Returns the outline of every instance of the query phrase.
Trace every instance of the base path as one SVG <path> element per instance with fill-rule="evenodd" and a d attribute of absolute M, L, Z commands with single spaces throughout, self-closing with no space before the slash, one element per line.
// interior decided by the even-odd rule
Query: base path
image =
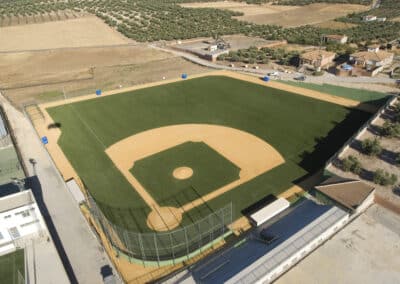
<path fill-rule="evenodd" d="M 106 149 L 106 153 L 121 172 L 148 205 L 150 208 L 154 208 L 148 217 L 147 224 L 157 224 L 156 227 L 162 230 L 167 229 L 162 227 L 160 221 L 159 212 L 165 212 L 168 221 L 165 221 L 165 226 L 171 229 L 179 225 L 181 219 L 180 215 L 215 198 L 260 175 L 283 163 L 284 159 L 279 152 L 266 142 L 259 138 L 246 132 L 228 127 L 222 126 L 202 124 L 183 124 L 158 128 L 142 132 L 124 139 L 114 144 Z M 143 185 L 131 174 L 130 170 L 136 161 L 189 141 L 201 142 L 205 143 L 234 164 L 241 169 L 238 179 L 199 198 L 184 205 L 177 210 L 172 210 L 159 206 L 156 201 L 149 193 Z M 186 173 L 191 173 L 190 168 L 177 169 Z"/>
<path fill-rule="evenodd" d="M 76 97 L 60 101 L 42 104 L 38 106 L 44 117 L 33 121 L 36 129 L 40 136 L 47 136 L 50 142 L 46 146 L 60 172 L 64 179 L 74 178 L 79 182 L 79 176 L 70 163 L 57 143 L 61 133 L 60 129 L 55 128 L 49 129 L 47 126 L 54 122 L 47 112 L 47 108 L 71 103 L 93 99 L 102 99 L 93 94 L 84 96 Z M 258 77 L 227 71 L 215 71 L 196 75 L 189 75 L 189 79 L 210 76 L 225 76 L 286 91 L 324 101 L 348 107 L 360 109 L 364 111 L 372 112 L 376 112 L 376 107 L 366 104 L 360 104 L 360 102 L 324 93 L 273 81 L 265 82 Z M 116 150 L 116 157 L 121 156 L 114 162 L 128 179 L 128 180 L 141 195 L 148 205 L 152 208 L 161 209 L 155 201 L 132 175 L 128 170 L 133 166 L 133 160 L 129 159 L 124 161 L 124 154 L 118 154 Z M 206 201 L 210 200 L 230 190 L 245 181 L 253 178 L 255 173 L 259 174 L 263 172 L 258 170 L 254 171 L 245 171 L 241 172 L 240 179 L 205 196 L 203 198 L 184 205 L 179 210 L 186 211 L 200 205 Z M 167 146 L 159 144 L 160 140 L 150 143 L 147 141 L 141 142 L 143 146 L 137 154 L 136 159 L 147 156 L 176 145 L 178 141 L 171 143 L 175 138 L 169 138 L 165 140 L 168 144 Z M 180 78 L 139 85 L 127 88 L 118 89 L 103 93 L 101 97 L 107 96 L 170 83 L 183 80 Z M 218 146 L 219 143 L 213 143 L 213 147 L 223 155 L 244 170 L 245 167 L 234 159 L 241 155 L 245 156 L 244 151 L 233 151 L 238 154 L 224 154 L 224 149 Z M 271 168 L 283 162 L 283 158 L 268 144 L 263 141 L 262 142 L 270 147 L 271 151 L 276 153 L 277 160 L 268 158 L 271 164 L 263 170 Z M 128 146 L 119 145 L 119 146 L 112 145 L 106 152 L 113 152 L 112 148 L 128 149 L 129 143 L 134 140 L 133 136 L 120 141 L 122 143 L 128 143 Z M 231 146 L 240 145 L 243 141 L 234 139 Z M 197 141 L 203 141 L 209 144 L 204 137 L 197 137 Z M 182 130 L 170 134 L 181 136 Z M 180 219 L 168 213 L 170 217 L 178 220 Z M 251 161 L 250 166 L 255 164 Z M 219 140 L 228 141 L 222 138 Z M 152 222 L 157 223 L 157 219 Z M 186 129 L 182 132 L 186 133 Z M 168 226 L 172 226 L 170 222 Z"/>

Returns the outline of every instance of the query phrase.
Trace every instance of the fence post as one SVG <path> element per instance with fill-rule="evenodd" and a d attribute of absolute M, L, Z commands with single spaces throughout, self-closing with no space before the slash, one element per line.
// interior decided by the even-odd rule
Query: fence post
<path fill-rule="evenodd" d="M 142 256 L 143 267 L 144 266 L 145 268 L 145 262 L 146 258 L 143 245 L 142 240 L 142 236 L 139 232 L 137 235 L 138 236 L 138 240 Z"/>
<path fill-rule="evenodd" d="M 154 235 L 154 242 L 156 251 L 157 259 L 158 267 L 160 267 L 160 261 L 158 248 L 157 243 L 156 235 L 154 232 L 153 237 Z"/>
<path fill-rule="evenodd" d="M 185 240 L 187 252 L 187 258 L 189 261 L 189 245 L 186 229 L 188 227 L 184 227 Z"/>

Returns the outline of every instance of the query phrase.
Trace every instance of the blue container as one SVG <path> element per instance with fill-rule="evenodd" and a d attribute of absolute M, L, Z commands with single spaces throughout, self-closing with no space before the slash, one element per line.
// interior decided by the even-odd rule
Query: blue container
<path fill-rule="evenodd" d="M 99 88 L 97 91 L 96 89 L 96 95 L 99 96 L 103 93 L 102 92 Z"/>
<path fill-rule="evenodd" d="M 185 73 L 181 75 L 182 80 L 183 79 L 187 79 L 187 73 L 186 75 Z"/>
<path fill-rule="evenodd" d="M 267 82 L 271 79 L 267 76 L 264 76 L 262 79 L 263 81 Z"/>
<path fill-rule="evenodd" d="M 44 145 L 48 144 L 48 138 L 45 136 L 44 135 L 41 139 L 41 140 Z"/>

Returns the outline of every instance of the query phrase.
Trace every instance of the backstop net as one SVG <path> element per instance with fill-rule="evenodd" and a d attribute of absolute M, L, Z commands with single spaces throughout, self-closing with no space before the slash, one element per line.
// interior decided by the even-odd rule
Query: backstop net
<path fill-rule="evenodd" d="M 176 229 L 164 232 L 160 232 L 140 233 L 131 231 L 111 223 L 104 215 L 93 198 L 88 193 L 88 201 L 91 214 L 106 236 L 110 243 L 116 251 L 124 256 L 131 262 L 141 263 L 144 265 L 168 265 L 183 262 L 211 247 L 217 241 L 232 233 L 227 226 L 232 223 L 232 205 L 231 203 L 188 225 L 180 227 Z"/>

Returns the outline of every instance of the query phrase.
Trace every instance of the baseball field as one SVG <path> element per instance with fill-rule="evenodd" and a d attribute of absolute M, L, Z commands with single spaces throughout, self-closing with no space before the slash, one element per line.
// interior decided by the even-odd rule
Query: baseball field
<path fill-rule="evenodd" d="M 304 177 L 317 171 L 372 114 L 359 110 L 226 76 L 206 76 L 112 95 L 55 106 L 47 109 L 53 121 L 59 123 L 61 132 L 58 144 L 108 219 L 117 226 L 137 232 L 166 231 L 192 223 L 232 202 L 234 220 L 242 216 L 242 211 L 269 194 L 277 195 L 289 189 Z"/>

